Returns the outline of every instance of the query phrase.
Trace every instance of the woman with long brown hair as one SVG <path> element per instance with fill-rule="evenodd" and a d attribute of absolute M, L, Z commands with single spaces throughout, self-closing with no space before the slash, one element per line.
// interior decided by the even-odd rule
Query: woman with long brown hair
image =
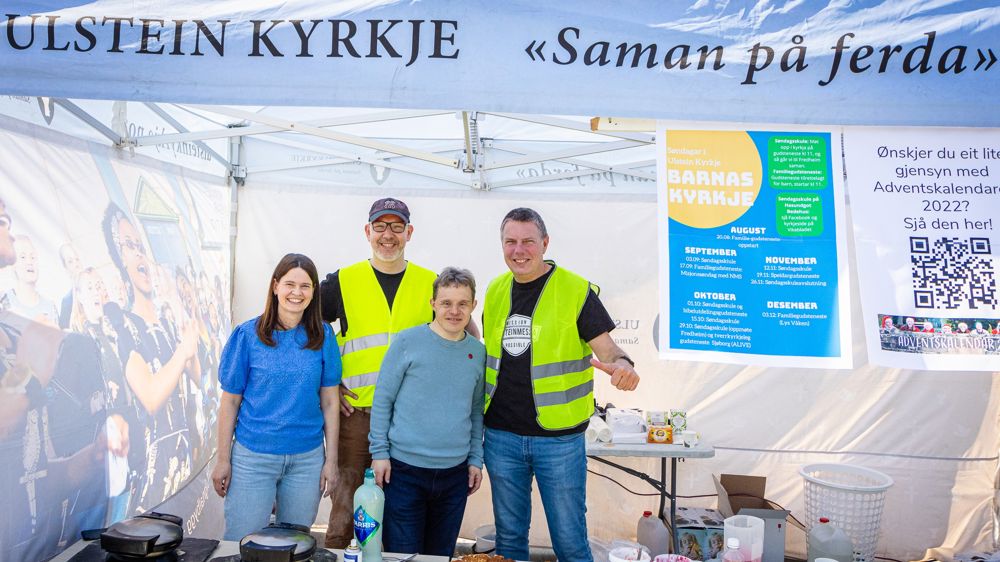
<path fill-rule="evenodd" d="M 317 268 L 307 256 L 287 253 L 277 265 L 271 277 L 263 315 L 237 326 L 223 349 L 219 370 L 222 393 L 218 418 L 218 454 L 212 477 L 216 492 L 225 499 L 226 540 L 236 540 L 267 525 L 273 504 L 277 504 L 276 519 L 281 522 L 310 526 L 315 518 L 321 495 L 329 495 L 337 479 L 337 442 L 339 430 L 339 389 L 341 365 L 337 343 L 330 327 L 321 320 Z"/>

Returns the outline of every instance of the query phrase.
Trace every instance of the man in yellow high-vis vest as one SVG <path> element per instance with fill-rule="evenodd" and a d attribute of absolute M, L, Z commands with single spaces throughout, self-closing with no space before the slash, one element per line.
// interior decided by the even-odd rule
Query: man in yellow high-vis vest
<path fill-rule="evenodd" d="M 373 203 L 364 230 L 372 249 L 371 258 L 341 269 L 327 276 L 320 286 L 323 319 L 328 322 L 339 320 L 338 342 L 340 346 L 343 365 L 340 432 L 338 451 L 339 481 L 331 496 L 332 505 L 325 543 L 329 548 L 346 548 L 353 536 L 352 512 L 354 491 L 362 484 L 364 471 L 372 463 L 369 451 L 370 410 L 381 362 L 392 338 L 404 329 L 430 322 L 432 318 L 431 298 L 436 273 L 405 260 L 404 250 L 413 233 L 408 206 L 398 199 L 384 198 Z"/>
<path fill-rule="evenodd" d="M 608 335 L 615 325 L 589 282 L 578 275 L 543 259 L 549 240 L 543 220 L 533 209 L 519 208 L 508 212 L 501 225 L 501 240 L 505 261 L 510 271 L 493 280 L 486 292 L 482 327 L 487 351 L 485 433 L 485 465 L 490 477 L 496 528 L 496 553 L 517 560 L 529 560 L 528 531 L 531 515 L 531 479 L 537 481 L 555 554 L 560 561 L 592 562 L 586 527 L 586 462 L 584 431 L 594 410 L 593 371 L 595 367 L 611 375 L 611 383 L 620 390 L 633 391 L 640 380 L 631 360 Z"/>

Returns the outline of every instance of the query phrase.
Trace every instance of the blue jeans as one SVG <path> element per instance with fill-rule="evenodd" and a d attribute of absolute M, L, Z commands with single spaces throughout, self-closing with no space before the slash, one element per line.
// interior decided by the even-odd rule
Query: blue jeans
<path fill-rule="evenodd" d="M 224 505 L 226 528 L 223 540 L 239 540 L 248 534 L 267 526 L 273 506 L 277 503 L 276 521 L 311 527 L 315 520 L 320 499 L 319 485 L 325 456 L 323 445 L 304 453 L 289 455 L 278 455 L 254 452 L 234 440 L 232 448 L 232 468 L 231 481 Z"/>
<path fill-rule="evenodd" d="M 485 428 L 484 458 L 491 486 L 496 530 L 496 554 L 517 560 L 529 560 L 528 534 L 531 516 L 531 488 L 532 476 L 537 481 L 555 554 L 558 560 L 566 562 L 592 562 L 586 526 L 586 469 L 585 438 L 583 433 L 557 437 L 523 436 L 500 430 Z"/>
<path fill-rule="evenodd" d="M 464 463 L 447 469 L 437 469 L 417 467 L 391 458 L 390 482 L 384 486 L 385 498 L 385 517 L 383 534 L 384 548 L 386 552 L 413 553 L 452 557 L 464 515 L 468 494 L 468 465 Z"/>

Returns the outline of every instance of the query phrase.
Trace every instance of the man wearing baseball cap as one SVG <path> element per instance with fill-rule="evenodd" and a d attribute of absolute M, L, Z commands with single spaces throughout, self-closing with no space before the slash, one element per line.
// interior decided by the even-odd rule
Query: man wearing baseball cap
<path fill-rule="evenodd" d="M 328 548 L 346 548 L 353 536 L 352 512 L 354 491 L 362 482 L 365 469 L 372 464 L 369 449 L 370 413 L 379 370 L 390 341 L 399 331 L 432 321 L 431 299 L 436 273 L 405 260 L 404 250 L 413 233 L 408 206 L 397 198 L 381 198 L 372 204 L 364 231 L 372 249 L 372 257 L 327 275 L 320 287 L 323 320 L 327 322 L 339 320 L 340 330 L 337 334 L 343 360 L 343 380 L 341 386 L 341 416 L 338 452 L 339 480 L 331 496 L 333 502 L 325 542 Z"/>

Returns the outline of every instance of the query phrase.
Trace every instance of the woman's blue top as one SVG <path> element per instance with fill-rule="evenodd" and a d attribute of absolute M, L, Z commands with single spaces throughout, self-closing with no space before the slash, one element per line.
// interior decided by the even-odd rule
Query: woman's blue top
<path fill-rule="evenodd" d="M 271 454 L 296 454 L 312 450 L 322 444 L 324 420 L 320 405 L 320 388 L 339 385 L 342 374 L 342 366 L 336 339 L 330 326 L 324 323 L 324 341 L 321 350 L 304 349 L 308 337 L 302 324 L 288 331 L 276 331 L 272 334 L 276 344 L 273 348 L 261 342 L 255 332 L 259 317 L 238 325 L 223 348 L 218 372 L 222 391 L 243 396 L 237 416 L 235 437 L 242 445 L 255 452 Z"/>

